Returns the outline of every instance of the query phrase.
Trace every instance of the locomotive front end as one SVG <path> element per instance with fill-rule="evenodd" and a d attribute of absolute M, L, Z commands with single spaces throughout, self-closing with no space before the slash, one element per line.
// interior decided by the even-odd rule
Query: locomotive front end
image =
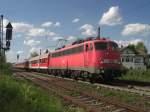
<path fill-rule="evenodd" d="M 99 74 L 103 74 L 101 75 L 105 78 L 110 78 L 108 79 L 119 76 L 121 73 L 121 67 L 120 52 L 118 46 L 115 42 L 111 41 L 97 41 L 94 43 L 95 47 L 95 55 L 96 69 L 96 73 Z"/>

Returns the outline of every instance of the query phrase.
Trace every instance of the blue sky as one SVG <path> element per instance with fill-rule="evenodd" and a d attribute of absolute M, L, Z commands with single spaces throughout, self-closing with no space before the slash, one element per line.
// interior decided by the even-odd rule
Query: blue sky
<path fill-rule="evenodd" d="M 130 43 L 136 44 L 137 42 L 142 41 L 144 42 L 149 50 L 150 52 L 150 12 L 149 14 L 150 6 L 150 0 L 116 0 L 0 0 L 0 14 L 4 14 L 5 24 L 9 21 L 11 21 L 14 28 L 13 33 L 13 38 L 12 42 L 11 49 L 7 54 L 8 61 L 15 62 L 17 53 L 20 54 L 20 61 L 21 61 L 29 56 L 31 52 L 35 51 L 39 52 L 39 49 L 42 49 L 42 51 L 47 48 L 51 50 L 58 46 L 58 40 L 63 38 L 67 39 L 69 43 L 79 38 L 85 38 L 91 36 L 95 36 L 96 34 L 97 28 L 100 24 L 101 28 L 101 36 L 105 37 L 109 37 L 110 39 L 114 40 L 120 44 L 126 45 Z M 63 44 L 63 42 L 59 43 L 59 44 Z"/>

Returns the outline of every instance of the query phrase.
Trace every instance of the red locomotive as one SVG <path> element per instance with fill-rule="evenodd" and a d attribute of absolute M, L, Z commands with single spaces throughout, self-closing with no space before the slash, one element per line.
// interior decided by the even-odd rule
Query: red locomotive
<path fill-rule="evenodd" d="M 115 42 L 105 38 L 90 38 L 86 40 L 82 40 L 75 42 L 68 46 L 60 48 L 51 53 L 46 54 L 35 57 L 28 60 L 28 66 L 23 66 L 25 67 L 29 67 L 26 69 L 31 69 L 39 71 L 47 72 L 50 74 L 58 75 L 77 79 L 78 78 L 87 78 L 91 80 L 102 78 L 106 80 L 112 79 L 114 77 L 119 76 L 121 72 L 120 52 L 119 51 L 118 46 Z M 15 66 L 18 67 L 20 66 Z"/>

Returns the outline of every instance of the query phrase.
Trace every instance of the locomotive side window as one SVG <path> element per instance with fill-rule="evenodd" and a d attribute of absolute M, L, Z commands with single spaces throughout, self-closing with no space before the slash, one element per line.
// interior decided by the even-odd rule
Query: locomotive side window
<path fill-rule="evenodd" d="M 52 54 L 52 57 L 58 57 L 67 55 L 74 54 L 78 53 L 83 52 L 84 48 L 84 46 L 82 45 L 77 47 L 72 48 L 62 51 L 55 53 Z"/>
<path fill-rule="evenodd" d="M 95 49 L 98 50 L 106 50 L 108 45 L 108 43 L 101 42 L 97 42 L 93 45 L 95 45 Z"/>

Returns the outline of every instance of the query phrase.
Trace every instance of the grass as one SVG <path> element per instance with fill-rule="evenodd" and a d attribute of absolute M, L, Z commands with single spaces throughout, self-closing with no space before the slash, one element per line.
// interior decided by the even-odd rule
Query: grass
<path fill-rule="evenodd" d="M 121 76 L 120 78 L 119 76 L 119 79 L 126 80 L 136 81 L 145 82 L 150 82 L 150 69 L 146 70 L 147 71 L 143 70 L 129 70 L 126 74 Z"/>
<path fill-rule="evenodd" d="M 11 70 L 12 66 L 10 63 L 8 63 L 4 64 L 0 63 L 0 75 L 4 74 L 2 75 L 6 74 L 4 75 L 11 75 L 12 73 L 12 68 Z"/>
<path fill-rule="evenodd" d="M 101 95 L 101 96 L 104 96 L 104 97 L 115 98 L 123 102 L 130 104 L 130 105 L 141 104 L 142 103 L 143 107 L 145 106 L 146 107 L 150 108 L 150 102 L 147 101 L 147 100 L 144 99 L 145 98 L 137 94 L 126 92 L 125 91 L 117 91 L 117 90 L 106 89 L 108 88 L 100 87 L 100 86 L 92 85 L 92 84 L 85 84 L 80 82 L 76 82 L 78 86 L 79 91 L 93 92 L 94 91 Z M 124 75 L 123 77 L 127 77 L 127 75 L 129 75 L 128 77 L 129 79 L 126 78 L 126 80 L 129 80 L 130 79 L 130 80 L 133 80 L 135 78 L 136 81 L 138 80 L 135 77 L 138 77 L 139 78 L 139 81 L 143 81 L 144 77 L 146 77 L 146 80 L 150 80 L 147 77 L 149 77 L 150 75 L 148 74 L 149 73 L 149 71 L 141 71 L 139 72 L 139 71 L 129 71 L 127 74 L 127 75 Z M 80 94 L 77 91 L 69 92 L 69 93 L 65 93 L 71 95 L 71 96 L 78 96 Z M 135 74 L 132 76 L 128 74 Z M 43 76 L 47 76 L 47 75 L 43 75 Z M 144 74 L 144 75 L 141 75 L 141 74 Z M 135 75 L 137 74 L 138 76 Z M 145 74 L 145 72 L 147 73 Z M 122 78 L 123 80 L 124 78 Z M 134 73 L 137 72 L 137 73 Z M 130 76 L 130 78 L 129 77 Z M 134 78 L 133 77 L 134 76 Z"/>
<path fill-rule="evenodd" d="M 32 85 L 26 84 L 28 83 L 17 82 L 10 76 L 1 76 L 0 79 L 0 111 L 5 112 L 59 112 L 62 110 L 63 106 L 60 99 L 57 98 L 52 95 L 51 96 L 49 95 L 44 91 L 39 88 L 35 87 Z"/>
<path fill-rule="evenodd" d="M 49 93 L 34 85 L 25 80 L 17 80 L 12 76 L 11 65 L 12 64 L 3 64 L 0 76 L 0 112 L 84 112 L 84 110 L 80 108 L 76 107 L 73 107 L 69 105 L 66 106 L 63 100 L 58 97 L 49 92 Z"/>

